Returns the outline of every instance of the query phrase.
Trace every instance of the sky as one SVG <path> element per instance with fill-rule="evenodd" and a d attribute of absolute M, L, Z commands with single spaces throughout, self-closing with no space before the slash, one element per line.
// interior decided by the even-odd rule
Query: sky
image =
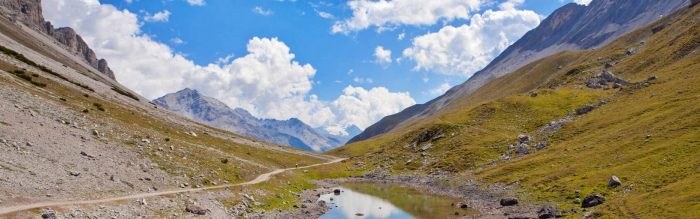
<path fill-rule="evenodd" d="M 69 26 L 75 28 L 100 57 L 107 59 L 119 82 L 151 100 L 190 87 L 222 101 L 233 108 L 242 108 L 261 118 L 287 119 L 298 118 L 315 128 L 320 127 L 334 134 L 346 134 L 345 129 L 353 125 L 363 129 L 385 116 L 396 113 L 414 104 L 427 102 L 466 80 L 528 31 L 534 28 L 553 11 L 572 0 L 366 0 L 344 1 L 318 0 L 106 0 L 44 0 L 44 16 L 56 26 Z M 589 0 L 573 0 L 580 4 L 588 4 Z"/>

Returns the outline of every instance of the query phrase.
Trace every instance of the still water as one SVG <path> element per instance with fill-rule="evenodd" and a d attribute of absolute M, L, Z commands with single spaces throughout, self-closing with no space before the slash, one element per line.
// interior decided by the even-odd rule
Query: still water
<path fill-rule="evenodd" d="M 325 201 L 330 208 L 328 212 L 319 218 L 324 219 L 343 219 L 352 218 L 375 219 L 394 219 L 417 218 L 459 218 L 466 215 L 474 215 L 479 213 L 473 209 L 462 209 L 456 208 L 451 204 L 460 202 L 459 199 L 426 193 L 413 188 L 401 185 L 393 184 L 355 183 L 348 183 L 339 187 L 342 192 L 338 195 L 332 193 L 322 195 L 318 201 Z"/>

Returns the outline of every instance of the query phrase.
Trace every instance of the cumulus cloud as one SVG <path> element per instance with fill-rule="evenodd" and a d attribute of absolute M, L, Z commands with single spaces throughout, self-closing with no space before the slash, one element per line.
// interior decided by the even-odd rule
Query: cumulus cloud
<path fill-rule="evenodd" d="M 593 0 L 574 0 L 574 4 L 575 3 L 583 5 L 587 5 L 591 3 L 590 2 Z"/>
<path fill-rule="evenodd" d="M 185 43 L 185 41 L 178 37 L 174 37 L 176 38 L 171 38 L 170 42 L 176 45 L 180 45 Z"/>
<path fill-rule="evenodd" d="M 152 15 L 146 15 L 144 18 L 145 21 L 150 22 L 166 22 L 168 21 L 171 14 L 172 13 L 167 10 L 165 10 L 156 13 Z"/>
<path fill-rule="evenodd" d="M 399 111 L 415 102 L 408 93 L 393 93 L 384 88 L 374 88 L 369 91 L 359 88 L 348 88 L 336 101 L 320 101 L 316 95 L 310 93 L 313 86 L 316 70 L 313 66 L 295 61 L 295 55 L 288 46 L 276 38 L 251 38 L 247 45 L 247 54 L 238 57 L 228 56 L 210 64 L 198 65 L 174 51 L 165 44 L 158 42 L 141 32 L 138 17 L 127 10 L 120 10 L 108 4 L 102 4 L 97 0 L 55 0 L 42 2 L 45 17 L 58 26 L 70 26 L 75 28 L 100 57 L 107 58 L 119 82 L 148 98 L 152 99 L 189 87 L 221 100 L 230 106 L 244 108 L 259 117 L 281 119 L 296 117 L 314 127 L 347 127 L 353 124 L 363 128 L 382 117 Z M 372 114 L 343 115 L 345 113 L 355 113 L 359 110 L 349 110 L 344 103 L 374 107 L 366 109 Z M 387 99 L 382 104 L 371 97 L 367 97 L 367 93 L 376 93 Z"/>
<path fill-rule="evenodd" d="M 392 61 L 392 51 L 387 49 L 385 49 L 381 46 L 379 46 L 375 48 L 374 56 L 375 58 L 375 63 L 377 63 L 383 65 L 390 64 Z"/>
<path fill-rule="evenodd" d="M 439 20 L 450 21 L 456 19 L 467 19 L 472 11 L 478 10 L 481 4 L 481 0 L 432 0 L 428 1 L 422 0 L 380 0 L 378 1 L 370 0 L 347 1 L 347 5 L 353 12 L 352 17 L 335 23 L 332 27 L 332 33 L 348 33 L 374 27 L 379 31 L 401 25 L 431 25 L 436 24 Z"/>
<path fill-rule="evenodd" d="M 201 6 L 205 5 L 205 1 L 203 0 L 186 0 L 186 1 L 189 5 L 196 6 Z"/>
<path fill-rule="evenodd" d="M 415 70 L 428 70 L 447 75 L 470 77 L 477 71 L 484 67 L 494 58 L 528 31 L 540 24 L 540 16 L 533 11 L 510 9 L 497 11 L 488 10 L 481 14 L 477 14 L 472 17 L 470 23 L 457 27 L 449 25 L 442 28 L 437 32 L 423 35 L 413 39 L 412 46 L 403 51 L 403 56 L 416 62 Z"/>
<path fill-rule="evenodd" d="M 348 86 L 343 90 L 343 94 L 330 104 L 338 116 L 337 123 L 327 130 L 331 131 L 334 126 L 344 129 L 354 124 L 363 129 L 367 127 L 385 116 L 393 114 L 417 103 L 415 101 L 408 92 L 400 93 L 390 92 L 387 88 L 381 87 L 376 87 L 369 90 L 359 87 Z"/>

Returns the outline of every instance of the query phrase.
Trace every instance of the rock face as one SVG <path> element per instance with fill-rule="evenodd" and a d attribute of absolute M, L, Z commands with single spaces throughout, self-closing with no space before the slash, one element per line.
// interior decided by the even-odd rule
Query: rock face
<path fill-rule="evenodd" d="M 11 18 L 24 24 L 53 38 L 64 46 L 70 51 L 79 56 L 89 65 L 110 78 L 115 79 L 114 74 L 108 65 L 107 61 L 103 59 L 98 59 L 95 53 L 79 35 L 71 27 L 62 27 L 55 30 L 52 24 L 44 19 L 42 13 L 41 0 L 2 0 L 0 3 L 0 9 L 3 14 L 7 15 Z"/>
<path fill-rule="evenodd" d="M 429 117 L 440 111 L 455 101 L 475 91 L 492 80 L 510 73 L 534 61 L 563 51 L 596 48 L 636 29 L 657 20 L 663 15 L 667 15 L 676 10 L 687 5 L 688 0 L 669 0 L 665 1 L 651 0 L 594 0 L 587 6 L 571 3 L 564 6 L 555 11 L 536 28 L 525 35 L 515 43 L 509 47 L 488 65 L 464 83 L 449 90 L 443 95 L 426 103 L 412 106 L 399 113 L 385 117 L 348 142 L 349 143 L 360 141 L 386 133 L 409 122 Z"/>
<path fill-rule="evenodd" d="M 232 109 L 225 104 L 213 98 L 202 95 L 198 91 L 190 89 L 185 89 L 178 92 L 166 95 L 153 101 L 157 105 L 191 119 L 216 127 L 231 131 L 246 136 L 263 140 L 282 145 L 287 145 L 306 150 L 319 152 L 331 149 L 343 144 L 336 139 L 326 137 L 296 118 L 285 120 L 263 119 L 256 118 L 247 111 L 239 108 Z"/>

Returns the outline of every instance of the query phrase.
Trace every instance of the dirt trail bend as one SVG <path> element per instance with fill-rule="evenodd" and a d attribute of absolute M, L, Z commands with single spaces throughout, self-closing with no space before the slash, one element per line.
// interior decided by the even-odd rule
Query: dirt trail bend
<path fill-rule="evenodd" d="M 198 188 L 171 190 L 158 192 L 144 193 L 139 193 L 122 196 L 91 200 L 78 200 L 56 201 L 40 202 L 28 204 L 4 207 L 0 208 L 0 215 L 4 215 L 17 212 L 40 208 L 74 205 L 84 205 L 104 203 L 111 202 L 134 199 L 144 198 L 190 192 L 197 192 L 207 190 L 219 189 L 240 186 L 252 185 L 264 182 L 270 180 L 272 176 L 291 170 L 311 168 L 313 167 L 337 163 L 346 159 L 344 158 L 340 158 L 332 161 L 300 167 L 281 169 L 277 169 L 267 173 L 259 175 L 258 177 L 250 181 L 234 184 L 230 184 Z"/>

